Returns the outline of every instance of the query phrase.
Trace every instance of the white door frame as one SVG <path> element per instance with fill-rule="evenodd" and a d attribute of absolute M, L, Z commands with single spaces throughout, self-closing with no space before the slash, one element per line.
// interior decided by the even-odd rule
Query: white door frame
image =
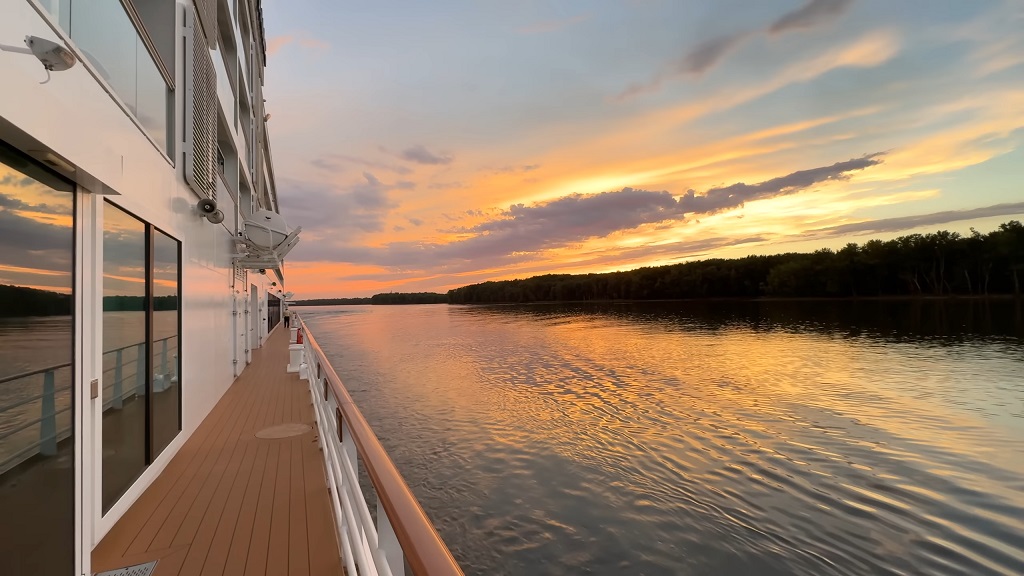
<path fill-rule="evenodd" d="M 102 282 L 103 276 L 102 197 L 76 186 L 75 275 L 75 336 L 75 414 L 76 558 L 76 574 L 91 574 L 91 554 L 96 543 L 101 477 L 102 376 Z M 95 388 L 98 398 L 92 399 L 93 380 L 98 381 Z"/>

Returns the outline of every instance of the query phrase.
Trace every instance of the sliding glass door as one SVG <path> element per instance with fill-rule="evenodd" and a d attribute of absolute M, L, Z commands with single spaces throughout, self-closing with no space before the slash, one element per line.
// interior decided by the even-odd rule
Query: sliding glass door
<path fill-rule="evenodd" d="M 107 202 L 103 216 L 104 227 L 103 238 L 103 349 L 102 490 L 103 512 L 107 511 L 143 471 L 147 463 L 146 431 L 146 398 L 148 390 L 147 319 L 147 239 L 145 223 Z"/>
<path fill-rule="evenodd" d="M 180 346 L 180 243 L 110 202 L 105 202 L 103 220 L 103 341 L 102 508 L 104 515 L 131 486 L 181 429 Z"/>
<path fill-rule="evenodd" d="M 179 334 L 180 322 L 180 243 L 158 230 L 153 230 L 152 290 L 153 296 L 151 361 L 153 368 L 153 390 L 151 405 L 151 452 L 154 460 L 173 439 L 181 429 L 179 374 L 180 342 Z"/>
<path fill-rule="evenodd" d="M 74 359 L 73 314 L 75 203 L 74 186 L 0 140 L 0 575 L 68 575 L 75 570 L 74 404 Z"/>

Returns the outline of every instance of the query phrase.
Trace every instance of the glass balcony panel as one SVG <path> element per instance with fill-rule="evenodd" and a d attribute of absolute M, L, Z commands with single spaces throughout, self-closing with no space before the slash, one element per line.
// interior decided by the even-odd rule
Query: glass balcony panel
<path fill-rule="evenodd" d="M 137 105 L 136 116 L 140 123 L 146 131 L 160 147 L 163 152 L 168 153 L 169 147 L 168 119 L 169 111 L 169 91 L 163 77 L 141 39 L 137 38 Z"/>
<path fill-rule="evenodd" d="M 213 59 L 217 80 L 217 95 L 226 119 L 233 120 L 235 115 L 234 106 L 234 90 L 230 76 L 225 64 L 225 58 L 219 58 L 215 57 Z"/>
<path fill-rule="evenodd" d="M 65 30 L 70 30 L 70 14 L 71 0 L 39 0 L 39 2 L 45 10 L 46 10 L 56 19 L 58 24 Z"/>
<path fill-rule="evenodd" d="M 119 0 L 74 0 L 70 34 L 74 42 L 103 78 L 127 106 L 132 113 L 137 115 L 137 54 L 139 47 L 138 33 Z"/>

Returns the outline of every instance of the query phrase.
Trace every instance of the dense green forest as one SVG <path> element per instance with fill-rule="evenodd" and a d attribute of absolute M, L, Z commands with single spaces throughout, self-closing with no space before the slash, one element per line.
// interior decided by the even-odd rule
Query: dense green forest
<path fill-rule="evenodd" d="M 49 291 L 10 285 L 0 285 L 0 317 L 50 316 L 55 315 L 71 315 L 72 299 L 71 294 L 65 294 Z"/>
<path fill-rule="evenodd" d="M 103 311 L 144 311 L 144 297 L 140 296 L 132 296 L 118 295 L 116 296 L 107 296 L 103 297 Z M 153 298 L 154 310 L 159 311 L 173 310 L 177 309 L 178 301 L 177 296 L 171 295 L 169 296 L 158 296 Z"/>
<path fill-rule="evenodd" d="M 792 253 L 731 259 L 712 259 L 612 273 L 579 275 L 553 274 L 518 280 L 484 282 L 448 291 L 448 303 L 512 303 L 554 301 L 687 299 L 706 298 L 932 296 L 1020 294 L 1024 273 L 1024 224 L 1011 220 L 986 235 L 975 231 L 968 235 L 944 231 L 927 234 L 913 234 L 886 241 L 871 240 L 861 245 L 852 243 L 839 250 L 823 249 L 810 253 Z"/>
<path fill-rule="evenodd" d="M 330 298 L 312 299 L 300 300 L 289 302 L 289 306 L 319 306 L 342 305 L 367 305 L 371 304 L 371 297 L 361 297 L 359 298 Z"/>
<path fill-rule="evenodd" d="M 366 298 L 334 298 L 301 300 L 290 303 L 291 305 L 300 306 L 354 305 L 391 305 L 414 304 L 441 304 L 448 303 L 448 295 L 439 293 L 425 292 L 423 293 L 382 293 Z"/>
<path fill-rule="evenodd" d="M 448 296 L 445 294 L 426 292 L 420 293 L 385 293 L 377 294 L 371 297 L 371 303 L 381 305 L 412 304 L 441 304 L 448 303 Z"/>

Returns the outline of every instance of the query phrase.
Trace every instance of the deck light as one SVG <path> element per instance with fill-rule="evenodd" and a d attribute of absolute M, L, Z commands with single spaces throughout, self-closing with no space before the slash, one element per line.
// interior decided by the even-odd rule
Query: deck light
<path fill-rule="evenodd" d="M 47 73 L 47 79 L 40 83 L 45 84 L 50 80 L 50 72 L 67 70 L 76 64 L 77 58 L 69 49 L 62 45 L 46 39 L 34 36 L 26 36 L 24 41 L 27 47 L 23 48 L 19 46 L 0 44 L 0 50 L 10 52 L 34 55 L 42 64 Z"/>

